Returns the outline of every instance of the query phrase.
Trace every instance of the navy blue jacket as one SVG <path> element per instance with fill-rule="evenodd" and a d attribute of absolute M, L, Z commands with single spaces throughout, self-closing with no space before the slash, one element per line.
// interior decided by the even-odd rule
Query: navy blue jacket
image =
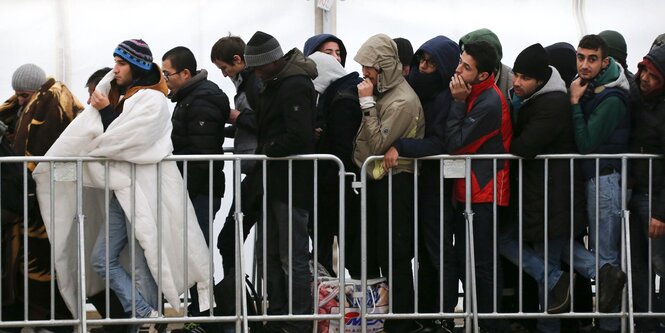
<path fill-rule="evenodd" d="M 445 139 L 446 120 L 453 100 L 449 90 L 449 82 L 459 62 L 460 50 L 457 43 L 444 36 L 437 36 L 424 43 L 416 52 L 411 64 L 412 69 L 407 80 L 418 96 L 422 104 L 425 118 L 425 133 L 423 139 L 403 138 L 398 140 L 393 144 L 400 156 L 414 158 L 433 155 L 446 154 Z M 422 74 L 418 69 L 418 56 L 424 52 L 429 53 L 437 67 L 435 72 L 431 74 Z M 423 165 L 422 176 L 439 178 L 438 161 L 427 161 Z M 438 189 L 438 182 L 429 182 Z"/>

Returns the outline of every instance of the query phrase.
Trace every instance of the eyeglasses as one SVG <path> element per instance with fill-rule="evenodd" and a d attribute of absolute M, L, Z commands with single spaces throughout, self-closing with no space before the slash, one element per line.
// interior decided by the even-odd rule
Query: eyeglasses
<path fill-rule="evenodd" d="M 166 81 L 169 81 L 170 77 L 174 75 L 178 74 L 182 72 L 182 70 L 180 71 L 178 71 L 170 74 L 166 71 L 162 71 L 163 74 Z"/>
<path fill-rule="evenodd" d="M 424 63 L 426 66 L 435 67 L 437 66 L 436 62 L 432 59 L 432 57 L 425 58 L 424 56 L 420 55 L 416 57 L 418 58 L 417 59 L 418 63 Z"/>

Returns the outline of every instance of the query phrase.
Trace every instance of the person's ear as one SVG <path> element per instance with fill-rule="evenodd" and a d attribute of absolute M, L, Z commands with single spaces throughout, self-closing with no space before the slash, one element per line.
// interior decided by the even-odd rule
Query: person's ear
<path fill-rule="evenodd" d="M 233 64 L 236 65 L 241 64 L 242 62 L 242 60 L 240 56 L 238 55 L 234 55 L 233 58 Z"/>
<path fill-rule="evenodd" d="M 487 79 L 490 76 L 489 72 L 483 72 L 478 75 L 478 77 L 479 81 L 483 81 Z"/>

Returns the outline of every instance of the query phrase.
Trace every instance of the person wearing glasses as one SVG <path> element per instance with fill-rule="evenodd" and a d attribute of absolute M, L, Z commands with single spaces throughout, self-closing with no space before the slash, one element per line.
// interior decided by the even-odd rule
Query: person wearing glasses
<path fill-rule="evenodd" d="M 368 177 L 367 190 L 367 221 L 368 234 L 367 239 L 367 266 L 368 278 L 386 277 L 392 280 L 394 286 L 399 286 L 393 292 L 393 312 L 398 313 L 412 313 L 414 309 L 414 286 L 411 262 L 414 256 L 413 201 L 414 192 L 413 183 L 414 161 L 402 160 L 395 164 L 386 166 L 382 159 L 369 162 L 365 171 Z M 369 156 L 385 154 L 399 138 L 422 139 L 425 129 L 425 119 L 419 98 L 403 76 L 396 43 L 386 34 L 378 34 L 369 38 L 358 51 L 354 60 L 362 66 L 363 81 L 357 85 L 359 101 L 362 117 L 353 152 L 354 163 L 361 169 Z M 413 320 L 386 320 L 384 328 L 386 332 L 409 332 L 416 328 Z M 389 239 L 389 217 L 392 213 L 392 239 Z M 389 203 L 391 179 L 393 198 L 404 198 L 404 200 L 393 200 Z M 393 247 L 392 269 L 390 272 L 389 248 Z"/>
<path fill-rule="evenodd" d="M 457 303 L 458 279 L 456 269 L 456 261 L 453 245 L 452 205 L 450 205 L 451 181 L 444 181 L 444 194 L 440 190 L 440 174 L 439 161 L 423 161 L 419 181 L 419 247 L 419 307 L 421 311 L 433 313 L 443 312 L 452 313 Z M 415 69 L 408 75 L 407 80 L 418 96 L 422 105 L 425 118 L 425 131 L 423 139 L 407 138 L 399 138 L 384 155 L 385 168 L 397 167 L 399 157 L 415 158 L 433 155 L 446 154 L 445 143 L 445 129 L 447 116 L 452 102 L 449 86 L 450 79 L 454 73 L 459 60 L 460 51 L 457 43 L 444 36 L 436 36 L 423 44 L 416 52 L 410 64 Z M 420 324 L 430 330 L 440 332 L 452 332 L 454 328 L 454 321 L 421 320 Z M 443 279 L 444 308 L 440 310 L 438 300 L 441 268 L 440 259 L 443 254 L 445 267 Z M 443 216 L 440 216 L 440 205 L 443 201 Z M 443 239 L 440 239 L 440 229 L 443 228 Z M 443 241 L 443 253 L 439 249 Z"/>
<path fill-rule="evenodd" d="M 207 79 L 208 72 L 204 69 L 196 71 L 197 63 L 193 53 L 186 47 L 178 46 L 166 52 L 162 58 L 162 72 L 170 92 L 168 96 L 176 104 L 171 119 L 173 127 L 171 134 L 174 155 L 183 154 L 223 154 L 224 128 L 229 116 L 230 109 L 227 95 L 214 83 Z M 209 161 L 187 162 L 187 189 L 196 213 L 199 225 L 207 243 L 210 247 L 209 227 L 220 207 L 225 188 L 224 161 L 217 161 L 213 163 L 212 179 L 209 170 Z M 195 288 L 191 288 L 192 303 L 189 308 L 190 315 L 197 316 L 204 315 L 198 308 L 198 295 Z M 209 324 L 202 324 L 196 332 L 215 331 Z M 192 331 L 197 324 L 191 323 L 185 327 Z M 184 172 L 183 162 L 178 162 L 181 172 Z"/>

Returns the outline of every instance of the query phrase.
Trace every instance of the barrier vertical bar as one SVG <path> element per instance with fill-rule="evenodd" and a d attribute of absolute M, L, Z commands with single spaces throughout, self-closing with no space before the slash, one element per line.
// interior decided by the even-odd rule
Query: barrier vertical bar
<path fill-rule="evenodd" d="M 471 164 L 472 160 L 470 157 L 466 157 L 465 188 L 465 214 L 467 238 L 466 247 L 468 255 L 468 259 L 466 267 L 466 286 L 467 302 L 471 304 L 472 325 L 465 325 L 467 329 L 467 332 L 471 332 L 472 327 L 475 332 L 479 331 L 478 319 L 477 299 L 475 261 L 475 253 L 473 231 L 473 215 L 471 197 Z"/>
<path fill-rule="evenodd" d="M 414 160 L 413 187 L 413 218 L 414 216 L 413 225 L 414 231 L 413 236 L 414 244 L 413 242 L 414 252 L 414 274 L 413 278 L 414 282 L 414 313 L 419 313 L 418 302 L 419 304 L 419 294 L 417 290 L 419 275 L 418 271 L 419 269 L 418 234 L 418 226 L 420 222 L 418 218 L 418 163 L 418 159 Z"/>
<path fill-rule="evenodd" d="M 518 261 L 519 265 L 518 274 L 518 287 L 520 296 L 518 302 L 518 310 L 521 314 L 523 311 L 523 299 L 524 297 L 523 290 L 523 225 L 523 160 L 521 157 L 518 161 L 518 185 L 519 189 L 518 194 L 518 205 L 519 209 L 518 220 Z"/>
<path fill-rule="evenodd" d="M 621 226 L 621 230 L 626 230 L 627 224 L 629 219 L 630 213 L 627 207 L 628 171 L 628 159 L 624 156 L 621 161 L 622 162 L 621 185 L 621 209 L 622 213 Z M 630 262 L 628 258 L 630 254 L 630 249 L 626 246 L 627 242 L 627 236 L 631 233 L 621 233 L 621 258 L 625 258 L 621 262 L 621 267 L 624 272 L 628 272 L 627 262 Z M 621 312 L 625 314 L 626 306 L 626 293 L 622 293 Z M 627 324 L 625 316 L 621 316 L 621 331 L 625 332 L 625 329 Z M 634 328 L 631 321 L 631 327 L 630 331 L 632 332 Z M 629 285 L 628 290 L 630 290 L 631 279 L 628 282 Z M 628 300 L 632 303 L 632 297 Z"/>
<path fill-rule="evenodd" d="M 79 268 L 80 272 L 79 287 L 79 317 L 81 321 L 81 332 L 87 332 L 87 321 L 85 308 L 86 304 L 86 288 L 85 253 L 84 230 L 84 222 L 85 218 L 83 214 L 83 198 L 82 161 L 78 160 L 76 165 L 77 167 L 77 176 L 76 180 L 77 188 L 77 214 L 78 230 Z"/>
<path fill-rule="evenodd" d="M 367 286 L 367 218 L 367 159 L 361 167 L 361 225 L 361 257 L 360 261 L 361 271 L 361 302 L 360 306 L 361 312 L 360 311 L 361 323 L 361 333 L 367 333 L 367 292 L 366 294 Z"/>

